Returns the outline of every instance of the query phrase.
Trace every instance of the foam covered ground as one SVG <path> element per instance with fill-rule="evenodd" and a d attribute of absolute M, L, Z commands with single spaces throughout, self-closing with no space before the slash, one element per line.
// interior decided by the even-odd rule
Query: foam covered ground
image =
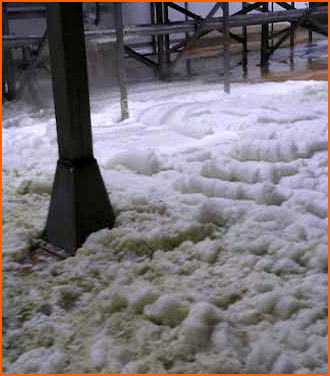
<path fill-rule="evenodd" d="M 326 82 L 297 82 L 233 85 L 231 95 L 224 94 L 222 85 L 199 82 L 132 86 L 129 90 L 130 119 L 120 124 L 118 98 L 116 93 L 94 99 L 91 106 L 95 152 L 117 217 L 114 230 L 105 229 L 90 235 L 75 257 L 60 261 L 39 258 L 38 262 L 24 263 L 24 253 L 33 239 L 41 235 L 45 224 L 57 155 L 55 119 L 52 110 L 33 112 L 23 104 L 5 104 L 3 111 L 3 348 L 3 371 L 7 373 L 215 373 L 315 374 L 327 373 L 327 334 L 328 154 L 328 87 Z"/>

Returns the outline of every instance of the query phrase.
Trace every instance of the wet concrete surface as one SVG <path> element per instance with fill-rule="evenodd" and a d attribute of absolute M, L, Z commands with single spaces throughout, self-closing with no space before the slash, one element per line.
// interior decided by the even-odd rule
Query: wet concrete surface
<path fill-rule="evenodd" d="M 260 67 L 260 53 L 258 40 L 249 44 L 248 61 L 246 68 L 242 66 L 241 46 L 233 45 L 232 49 L 231 72 L 231 82 L 244 82 L 281 81 L 294 79 L 309 80 L 327 80 L 328 70 L 328 41 L 324 39 L 315 40 L 312 44 L 308 43 L 307 38 L 300 37 L 293 51 L 287 45 L 279 49 L 271 56 L 267 72 Z M 182 59 L 172 71 L 169 67 L 170 72 L 164 80 L 170 82 L 191 80 L 204 80 L 208 82 L 222 83 L 224 78 L 223 71 L 223 65 L 222 48 L 213 49 L 209 47 L 198 52 L 189 53 L 190 59 Z M 89 54 L 89 67 L 91 92 L 96 94 L 99 90 L 104 91 L 108 88 L 117 86 L 117 82 L 114 55 L 105 50 L 102 55 Z M 156 82 L 160 80 L 156 72 L 150 68 L 132 59 L 126 59 L 127 84 L 132 84 L 144 82 Z"/>
<path fill-rule="evenodd" d="M 328 44 L 327 40 L 318 40 L 311 44 L 305 42 L 297 44 L 292 52 L 288 46 L 277 50 L 270 59 L 269 66 L 266 74 L 260 66 L 260 51 L 249 49 L 248 58 L 248 63 L 245 70 L 242 65 L 242 58 L 240 53 L 233 54 L 231 64 L 231 81 L 258 79 L 263 79 L 270 80 L 273 76 L 276 80 L 279 76 L 307 76 L 324 77 L 321 72 L 327 71 L 328 67 Z M 188 73 L 186 67 L 186 61 L 182 61 L 168 77 L 169 80 L 188 79 L 211 79 L 219 82 L 223 82 L 223 61 L 222 52 L 215 56 L 205 56 L 190 59 L 190 66 L 191 74 Z M 127 68 L 128 82 L 133 82 L 140 77 L 146 79 L 157 78 L 152 72 L 142 74 L 142 77 L 138 74 L 138 70 L 143 68 L 134 67 L 129 64 Z"/>
<path fill-rule="evenodd" d="M 230 82 L 253 82 L 299 80 L 328 80 L 328 42 L 325 38 L 316 40 L 310 45 L 305 35 L 300 35 L 293 51 L 287 46 L 279 49 L 271 56 L 268 71 L 264 73 L 259 64 L 260 60 L 259 41 L 253 41 L 249 44 L 248 61 L 247 67 L 244 69 L 242 65 L 241 45 L 232 45 L 232 55 L 230 75 Z M 214 49 L 208 47 L 204 50 L 190 54 L 189 65 L 189 71 L 187 61 L 183 59 L 166 78 L 166 82 L 189 81 L 200 81 L 220 83 L 224 81 L 222 47 L 218 47 Z M 119 90 L 117 77 L 114 44 L 105 46 L 97 46 L 93 49 L 88 49 L 88 62 L 90 97 L 95 97 Z M 33 76 L 33 94 L 29 89 L 30 84 L 25 91 L 23 99 L 37 108 L 52 107 L 52 89 L 50 73 L 44 70 L 35 72 Z M 160 81 L 158 74 L 152 69 L 131 58 L 125 60 L 128 85 L 147 82 L 156 82 Z M 155 60 L 157 58 L 149 57 Z"/>

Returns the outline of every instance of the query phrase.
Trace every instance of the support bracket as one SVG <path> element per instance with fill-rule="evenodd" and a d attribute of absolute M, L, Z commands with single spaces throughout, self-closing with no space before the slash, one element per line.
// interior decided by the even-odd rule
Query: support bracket
<path fill-rule="evenodd" d="M 89 158 L 72 161 L 59 160 L 57 166 L 45 234 L 46 241 L 60 248 L 65 249 L 68 253 L 73 255 L 77 249 L 86 239 L 89 234 L 103 228 L 111 228 L 114 224 L 114 216 L 103 181 L 98 166 L 97 161 L 93 158 Z"/>

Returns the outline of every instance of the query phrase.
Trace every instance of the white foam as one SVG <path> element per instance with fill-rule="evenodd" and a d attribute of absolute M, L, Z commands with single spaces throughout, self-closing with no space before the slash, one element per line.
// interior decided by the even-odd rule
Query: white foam
<path fill-rule="evenodd" d="M 24 353 L 14 362 L 10 368 L 10 373 L 19 373 L 23 374 L 34 373 L 46 374 L 53 373 L 64 373 L 66 364 L 68 361 L 68 356 L 62 351 L 57 349 L 49 348 L 36 348 Z"/>
<path fill-rule="evenodd" d="M 188 308 L 178 297 L 171 295 L 163 295 L 153 304 L 146 305 L 144 309 L 144 313 L 145 317 L 154 321 L 161 324 L 166 325 L 173 326 L 177 325 L 184 320 L 188 312 Z"/>
<path fill-rule="evenodd" d="M 220 320 L 220 315 L 216 307 L 206 302 L 200 302 L 191 307 L 188 317 L 184 321 L 182 325 L 182 331 L 181 335 L 184 341 L 187 346 L 196 347 L 205 347 L 209 341 L 214 327 Z"/>
<path fill-rule="evenodd" d="M 31 261 L 25 257 L 33 239 L 42 236 L 49 206 L 50 192 L 57 159 L 56 130 L 53 113 L 31 114 L 24 106 L 4 104 L 2 196 L 3 200 L 3 373 L 53 373 L 154 374 L 323 373 L 327 373 L 327 267 L 328 263 L 327 182 L 327 82 L 295 82 L 233 85 L 230 96 L 223 94 L 223 85 L 198 82 L 163 83 L 129 86 L 130 119 L 119 124 L 118 94 L 114 93 L 92 100 L 94 149 L 116 216 L 116 227 L 91 234 L 74 257 L 61 261 L 43 258 Z"/>
<path fill-rule="evenodd" d="M 299 154 L 297 144 L 293 141 L 287 141 L 281 140 L 281 142 L 277 140 L 269 140 L 265 141 L 255 140 L 244 140 L 237 143 L 233 145 L 232 153 L 232 157 L 240 161 L 253 161 L 276 162 L 290 162 L 295 160 L 299 158 Z"/>
<path fill-rule="evenodd" d="M 156 155 L 153 151 L 132 150 L 130 151 L 121 152 L 108 159 L 104 164 L 104 168 L 109 169 L 114 168 L 119 165 L 123 166 L 131 170 L 143 175 L 151 175 L 159 172 L 159 161 Z"/>

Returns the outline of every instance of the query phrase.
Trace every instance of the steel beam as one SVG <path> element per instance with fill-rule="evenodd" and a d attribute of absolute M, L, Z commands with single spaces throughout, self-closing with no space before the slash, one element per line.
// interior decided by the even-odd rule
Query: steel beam
<path fill-rule="evenodd" d="M 273 38 L 275 38 L 281 35 L 286 32 L 290 29 L 290 26 L 287 27 L 283 29 L 279 30 L 278 30 L 273 33 Z"/>
<path fill-rule="evenodd" d="M 127 95 L 126 80 L 126 73 L 124 55 L 123 27 L 122 12 L 122 4 L 119 2 L 113 2 L 114 11 L 114 15 L 117 41 L 116 46 L 117 55 L 116 58 L 117 69 L 120 91 L 121 118 L 122 121 L 127 119 L 129 116 Z"/>
<path fill-rule="evenodd" d="M 31 53 L 31 49 L 28 47 L 23 47 L 23 51 L 22 51 L 24 63 L 23 68 L 23 76 L 20 85 L 18 86 L 16 98 L 21 99 L 23 95 L 24 88 L 27 87 L 29 92 L 29 100 L 32 99 L 34 106 L 38 109 L 44 106 L 44 104 L 40 96 L 40 93 L 38 89 L 36 73 L 33 68 L 34 63 L 38 58 L 38 53 L 36 57 L 32 57 Z"/>
<path fill-rule="evenodd" d="M 166 64 L 168 65 L 170 62 L 170 34 L 166 34 L 165 37 L 165 48 Z M 163 3 L 164 21 L 167 24 L 171 23 L 170 22 L 169 17 L 168 4 L 169 3 L 165 2 Z"/>
<path fill-rule="evenodd" d="M 274 23 L 271 23 L 271 30 L 270 37 L 271 47 L 273 47 L 274 43 L 274 36 L 273 38 L 274 30 Z M 271 12 L 274 12 L 274 2 L 271 2 Z"/>
<path fill-rule="evenodd" d="M 320 30 L 319 28 L 315 27 L 310 23 L 307 23 L 311 21 L 309 19 L 308 22 L 305 22 L 302 24 L 300 26 L 309 30 L 310 31 L 317 33 L 326 37 L 328 36 L 328 30 Z"/>
<path fill-rule="evenodd" d="M 189 3 L 185 2 L 185 8 L 184 8 L 174 3 L 169 3 L 171 2 L 167 3 L 169 8 L 170 7 L 173 9 L 178 11 L 184 14 L 187 21 L 188 17 L 189 17 L 199 22 L 203 20 L 204 19 L 200 16 L 192 12 L 188 9 L 186 4 L 188 4 Z M 185 44 L 187 40 L 187 38 L 186 37 L 185 41 L 180 42 L 176 45 L 171 48 L 170 51 L 172 52 L 176 52 L 180 50 Z M 244 39 L 239 36 L 230 32 L 229 34 L 231 38 L 241 43 L 244 43 Z M 203 32 L 200 37 L 203 37 L 213 30 L 208 30 L 210 31 Z M 218 27 L 217 30 L 222 33 L 223 33 L 223 29 L 220 27 Z M 195 27 L 198 27 L 198 23 L 197 26 Z M 187 32 L 186 35 L 187 37 Z"/>
<path fill-rule="evenodd" d="M 186 60 L 185 58 L 186 70 L 187 74 L 190 76 L 192 74 L 191 65 L 191 61 L 188 57 Z M 185 2 L 185 7 L 184 9 L 189 12 L 189 2 Z M 189 33 L 186 33 L 185 36 L 185 44 L 189 39 Z M 187 20 L 189 16 L 188 17 L 188 13 L 185 14 L 185 19 Z"/>
<path fill-rule="evenodd" d="M 236 12 L 231 15 L 234 16 L 246 14 L 254 10 L 259 10 L 263 3 L 262 2 L 258 2 L 251 4 L 247 4 L 249 3 L 244 2 L 244 7 L 243 5 L 242 10 Z"/>
<path fill-rule="evenodd" d="M 221 6 L 221 3 L 216 3 L 206 17 L 200 24 L 198 28 L 195 32 L 189 39 L 185 45 L 182 51 L 179 52 L 171 64 L 171 69 L 173 69 L 177 63 L 184 55 L 185 49 L 191 46 L 195 43 L 196 40 L 198 40 L 203 30 L 204 25 L 210 20 Z"/>
<path fill-rule="evenodd" d="M 2 49 L 3 63 L 3 79 L 2 77 L 3 93 L 8 100 L 12 100 L 16 98 L 16 92 L 15 69 L 15 63 L 12 55 L 12 51 L 6 46 L 3 45 Z M 8 18 L 7 9 L 7 3 L 3 2 L 2 5 L 2 35 L 9 35 L 10 33 Z"/>
<path fill-rule="evenodd" d="M 286 33 L 285 32 L 274 46 L 273 48 L 268 51 L 267 56 L 268 59 L 274 53 L 276 49 L 278 49 L 285 40 L 289 37 L 292 30 L 291 31 L 291 27 L 288 27 Z M 305 9 L 303 16 L 296 22 L 295 22 L 293 27 L 296 29 L 298 27 L 308 18 L 312 10 L 308 9 L 306 11 Z"/>
<path fill-rule="evenodd" d="M 34 44 L 39 43 L 42 38 L 42 35 L 38 34 L 39 35 L 26 35 L 28 36 L 20 35 L 7 35 L 3 34 L 2 37 L 3 49 L 4 47 L 11 48 L 20 47 L 33 45 Z"/>
<path fill-rule="evenodd" d="M 161 79 L 164 79 L 166 74 L 166 70 L 165 63 L 166 65 L 165 44 L 165 39 L 163 34 L 159 34 L 157 37 L 157 46 L 158 58 L 159 74 Z M 162 25 L 164 24 L 163 11 L 163 4 L 160 2 L 156 2 L 158 3 L 155 3 L 156 14 L 156 18 L 157 26 Z"/>
<path fill-rule="evenodd" d="M 293 70 L 294 68 L 294 52 L 295 34 L 295 29 L 296 31 L 295 23 L 293 22 L 291 22 L 290 27 L 290 70 Z M 291 7 L 294 8 L 295 8 L 295 3 L 293 2 L 291 2 Z"/>
<path fill-rule="evenodd" d="M 158 64 L 144 56 L 138 53 L 134 50 L 128 46 L 125 46 L 125 51 L 127 54 L 129 56 L 144 64 L 149 67 L 153 69 L 158 70 Z"/>
<path fill-rule="evenodd" d="M 291 32 L 291 28 L 289 27 L 288 27 L 281 37 L 267 53 L 267 57 L 269 60 L 269 58 L 275 51 L 275 50 L 279 48 L 285 40 L 289 37 Z M 294 26 L 295 28 L 297 27 L 295 26 Z"/>
<path fill-rule="evenodd" d="M 179 42 L 174 46 L 170 48 L 171 53 L 172 52 L 176 52 L 179 51 L 183 48 L 186 43 L 187 40 L 186 39 L 184 40 Z M 237 35 L 230 32 L 229 34 L 232 39 L 240 43 L 244 43 L 244 42 L 243 38 Z M 199 38 L 201 38 L 213 31 L 213 29 L 211 30 L 207 30 L 202 32 Z M 219 26 L 216 29 L 218 32 L 223 33 L 223 28 Z"/>
<path fill-rule="evenodd" d="M 96 26 L 99 25 L 100 21 L 101 15 L 100 3 L 99 2 L 95 2 L 95 19 L 94 23 Z"/>
<path fill-rule="evenodd" d="M 86 56 L 83 28 L 82 7 L 81 3 L 68 3 L 59 2 L 47 4 L 47 22 L 51 64 L 59 151 L 59 155 L 46 227 L 44 237 L 46 241 L 65 250 L 68 255 L 74 255 L 90 233 L 106 227 L 112 228 L 114 221 L 114 216 L 104 184 L 96 160 L 93 155 L 92 136 L 91 128 Z"/>
<path fill-rule="evenodd" d="M 328 34 L 328 30 L 327 25 L 324 25 L 322 24 L 312 17 L 309 17 L 306 22 L 302 24 L 302 27 L 309 28 L 311 31 L 315 31 L 322 35 L 326 36 L 327 38 Z M 308 25 L 309 22 L 312 25 Z"/>
<path fill-rule="evenodd" d="M 202 21 L 203 19 L 202 17 L 192 12 L 187 8 L 186 9 L 186 4 L 184 8 L 172 2 L 168 2 L 168 7 L 169 7 L 179 12 L 183 13 L 186 17 L 186 19 L 189 17 L 193 19 L 198 21 Z M 187 4 L 186 2 L 184 3 Z"/>
<path fill-rule="evenodd" d="M 248 63 L 248 59 L 247 55 L 248 51 L 247 46 L 248 41 L 247 26 L 243 26 L 242 31 L 242 37 L 243 41 L 242 50 L 242 59 L 243 77 L 245 78 L 247 77 Z M 245 2 L 242 2 L 242 8 L 243 12 L 244 10 L 247 6 Z"/>
<path fill-rule="evenodd" d="M 154 2 L 150 2 L 150 21 L 151 25 L 155 25 L 156 24 L 155 11 L 155 4 Z M 152 35 L 152 50 L 154 55 L 156 55 L 157 51 L 156 36 L 154 35 Z"/>
<path fill-rule="evenodd" d="M 307 20 L 313 25 L 314 22 L 314 27 L 310 25 L 307 23 L 302 23 L 301 26 L 309 30 L 308 34 L 309 36 L 309 43 L 312 43 L 312 33 L 313 31 L 327 37 L 328 35 L 328 29 L 321 24 L 316 21 L 315 20 L 311 21 L 311 17 Z M 275 3 L 279 5 L 282 7 L 287 10 L 290 10 L 295 9 L 295 3 L 291 1 L 291 5 L 290 5 L 285 2 L 277 2 Z M 316 3 L 309 3 L 309 9 L 320 6 Z"/>
<path fill-rule="evenodd" d="M 46 10 L 45 6 L 9 6 L 7 12 L 8 10 L 8 15 L 9 19 L 14 19 L 41 18 L 45 18 L 46 14 Z"/>
<path fill-rule="evenodd" d="M 262 24 L 261 29 L 261 47 L 260 54 L 261 52 L 260 59 L 260 65 L 264 74 L 268 69 L 268 59 L 269 39 L 269 25 L 268 23 L 266 24 Z M 268 4 L 267 2 L 264 2 L 262 6 L 262 10 L 266 13 L 269 9 Z"/>
<path fill-rule="evenodd" d="M 234 34 L 230 32 L 229 33 L 230 38 L 231 38 L 236 41 L 243 44 L 244 42 L 243 38 L 238 35 Z M 223 32 L 221 28 L 218 28 L 218 31 Z M 229 20 L 228 21 L 229 23 Z M 229 26 L 230 28 L 230 25 Z"/>
<path fill-rule="evenodd" d="M 182 13 L 185 15 L 185 20 L 188 20 L 189 17 L 197 21 L 200 21 L 204 19 L 200 16 L 190 11 L 189 10 L 189 3 L 185 1 L 185 8 L 183 8 L 175 3 L 169 2 L 168 5 L 169 7 Z M 181 50 L 187 42 L 189 38 L 189 33 L 185 32 L 185 38 L 183 41 L 179 42 L 174 46 L 170 48 L 170 52 L 177 52 Z M 189 64 L 190 66 L 190 62 L 189 60 Z"/>
<path fill-rule="evenodd" d="M 312 44 L 313 39 L 313 35 L 312 30 L 309 30 L 308 33 L 308 40 L 309 44 Z M 312 9 L 312 4 L 313 3 L 309 2 L 309 9 Z"/>
<path fill-rule="evenodd" d="M 222 2 L 223 16 L 223 26 L 224 34 L 223 32 L 224 40 L 224 90 L 226 93 L 230 93 L 230 44 L 229 29 L 230 31 L 229 24 L 229 4 L 228 2 L 224 2 L 223 4 Z"/>
<path fill-rule="evenodd" d="M 169 7 L 182 13 L 185 14 L 185 19 L 188 20 L 188 17 L 192 18 L 196 21 L 199 22 L 204 21 L 202 17 L 192 12 L 188 9 L 186 5 L 185 5 L 185 9 L 174 3 L 169 3 L 171 2 L 167 3 Z M 231 33 L 230 32 L 230 37 L 235 40 L 241 43 L 244 43 L 244 39 L 239 36 L 235 34 Z M 180 50 L 184 45 L 186 41 L 183 41 L 174 46 L 171 50 L 172 52 Z M 208 30 L 210 31 L 203 32 L 200 37 L 203 37 L 213 30 Z M 219 32 L 223 33 L 223 30 L 220 25 L 217 29 Z M 195 26 L 198 27 L 198 24 Z M 184 2 L 187 4 L 189 3 Z"/>
<path fill-rule="evenodd" d="M 281 11 L 265 13 L 251 14 L 232 16 L 228 19 L 230 27 L 238 27 L 271 23 L 284 22 L 293 22 L 298 21 L 305 11 L 304 9 L 293 9 L 286 11 Z M 171 24 L 151 25 L 145 25 L 129 26 L 124 29 L 124 41 L 126 37 L 158 35 L 183 33 L 196 31 L 196 25 L 195 21 L 188 20 L 186 21 L 171 22 Z M 10 47 L 19 46 L 36 43 L 41 39 L 41 35 L 18 36 L 3 36 L 3 45 Z M 94 39 L 106 37 L 111 38 L 115 41 L 116 34 L 115 29 L 104 29 L 102 30 L 94 30 L 86 31 L 85 35 L 87 39 Z M 220 16 L 209 20 L 202 25 L 201 32 L 214 30 L 222 27 L 223 20 Z M 319 16 L 328 14 L 328 6 L 320 6 L 322 7 L 313 8 L 311 12 L 311 16 Z"/>
<path fill-rule="evenodd" d="M 47 42 L 47 28 L 44 33 L 40 42 L 39 42 L 35 56 L 27 67 L 20 84 L 17 90 L 17 97 L 20 98 L 23 96 L 24 89 L 28 84 L 31 89 L 31 82 L 33 75 L 33 69 L 36 68 L 40 61 L 42 52 Z M 27 47 L 24 47 L 23 51 L 27 51 L 26 50 Z M 41 103 L 41 100 L 37 99 L 37 101 Z M 33 94 L 36 94 L 35 90 Z"/>

